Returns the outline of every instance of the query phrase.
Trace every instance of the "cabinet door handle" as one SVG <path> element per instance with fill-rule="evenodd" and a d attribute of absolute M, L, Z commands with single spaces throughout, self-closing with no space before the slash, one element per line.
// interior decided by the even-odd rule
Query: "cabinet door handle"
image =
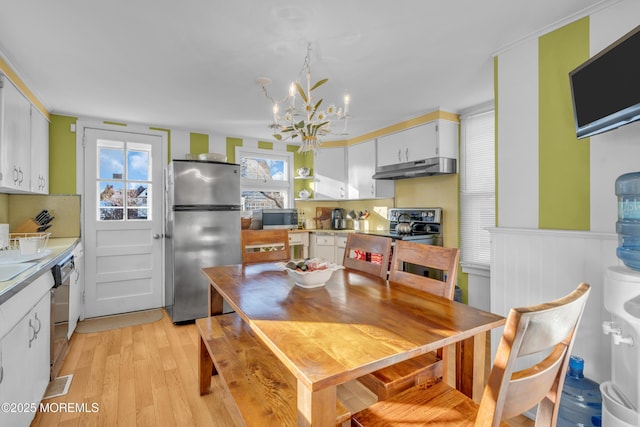
<path fill-rule="evenodd" d="M 3 379 L 3 367 L 0 363 L 0 384 L 2 383 Z"/>
<path fill-rule="evenodd" d="M 20 186 L 22 184 L 24 176 L 23 172 L 20 167 L 19 170 L 19 177 L 20 177 L 19 182 Z"/>
<path fill-rule="evenodd" d="M 18 183 L 19 173 L 18 169 L 14 166 L 13 171 L 13 180 L 15 186 Z"/>
<path fill-rule="evenodd" d="M 37 335 L 36 329 L 35 328 L 32 323 L 32 319 L 29 319 L 29 326 L 30 328 L 33 332 L 33 337 L 32 335 L 29 339 L 28 347 L 31 348 L 31 346 L 32 342 L 36 339 Z"/>
<path fill-rule="evenodd" d="M 401 162 L 402 160 L 401 153 L 401 149 L 398 149 L 397 158 L 398 156 L 398 162 Z"/>
<path fill-rule="evenodd" d="M 40 332 L 41 328 L 41 322 L 39 318 L 37 313 L 36 312 L 34 317 L 37 322 L 37 330 L 35 331 L 36 335 L 36 339 L 37 338 L 37 334 Z"/>
<path fill-rule="evenodd" d="M 409 161 L 409 148 L 406 148 L 405 151 L 405 157 L 406 161 Z"/>

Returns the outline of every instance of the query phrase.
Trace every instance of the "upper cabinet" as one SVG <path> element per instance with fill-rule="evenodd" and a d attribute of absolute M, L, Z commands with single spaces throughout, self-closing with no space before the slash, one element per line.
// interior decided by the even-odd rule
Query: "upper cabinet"
<path fill-rule="evenodd" d="M 49 123 L 45 117 L 41 114 L 39 110 L 32 105 L 31 108 L 31 178 L 30 189 L 32 193 L 48 194 L 49 190 Z"/>
<path fill-rule="evenodd" d="M 458 159 L 458 123 L 439 119 L 434 121 L 379 138 L 377 148 L 377 165 L 382 166 L 440 157 Z"/>
<path fill-rule="evenodd" d="M 30 138 L 31 126 L 30 122 L 31 108 L 29 100 L 5 77 L 0 74 L 0 186 L 8 190 L 25 191 L 30 191 Z"/>
<path fill-rule="evenodd" d="M 375 172 L 376 162 L 376 140 L 370 140 L 365 142 L 349 146 L 347 149 L 348 159 L 348 199 L 390 198 L 394 197 L 395 184 L 391 181 L 387 180 L 374 180 L 372 177 Z"/>
<path fill-rule="evenodd" d="M 346 180 L 346 171 L 345 148 L 340 147 L 336 148 L 324 148 L 317 150 L 314 154 L 314 199 L 344 199 L 347 197 Z"/>
<path fill-rule="evenodd" d="M 48 194 L 48 160 L 49 132 L 47 120 L 6 76 L 0 74 L 0 192 L 33 192 L 43 194 Z"/>

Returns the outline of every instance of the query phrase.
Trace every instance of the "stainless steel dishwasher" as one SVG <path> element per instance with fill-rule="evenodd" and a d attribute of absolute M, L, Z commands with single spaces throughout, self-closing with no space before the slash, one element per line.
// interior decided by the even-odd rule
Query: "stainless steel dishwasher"
<path fill-rule="evenodd" d="M 69 345 L 68 334 L 69 324 L 69 295 L 71 275 L 74 270 L 74 259 L 72 254 L 70 254 L 52 268 L 52 272 L 54 279 L 54 285 L 51 291 L 51 380 L 56 378 L 68 351 Z"/>

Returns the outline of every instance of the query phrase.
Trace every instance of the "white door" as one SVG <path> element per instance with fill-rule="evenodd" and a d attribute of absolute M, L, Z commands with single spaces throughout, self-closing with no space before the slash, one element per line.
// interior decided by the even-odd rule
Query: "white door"
<path fill-rule="evenodd" d="M 112 130 L 84 128 L 84 193 L 83 202 L 85 237 L 85 318 L 94 317 L 162 307 L 162 278 L 163 180 L 163 138 L 159 135 Z"/>

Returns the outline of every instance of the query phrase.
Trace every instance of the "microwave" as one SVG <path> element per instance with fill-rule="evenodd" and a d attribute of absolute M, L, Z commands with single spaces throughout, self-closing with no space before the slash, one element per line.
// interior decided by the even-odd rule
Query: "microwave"
<path fill-rule="evenodd" d="M 295 209 L 262 209 L 254 212 L 254 218 L 256 213 L 261 217 L 262 227 L 264 229 L 298 229 L 298 211 Z"/>

